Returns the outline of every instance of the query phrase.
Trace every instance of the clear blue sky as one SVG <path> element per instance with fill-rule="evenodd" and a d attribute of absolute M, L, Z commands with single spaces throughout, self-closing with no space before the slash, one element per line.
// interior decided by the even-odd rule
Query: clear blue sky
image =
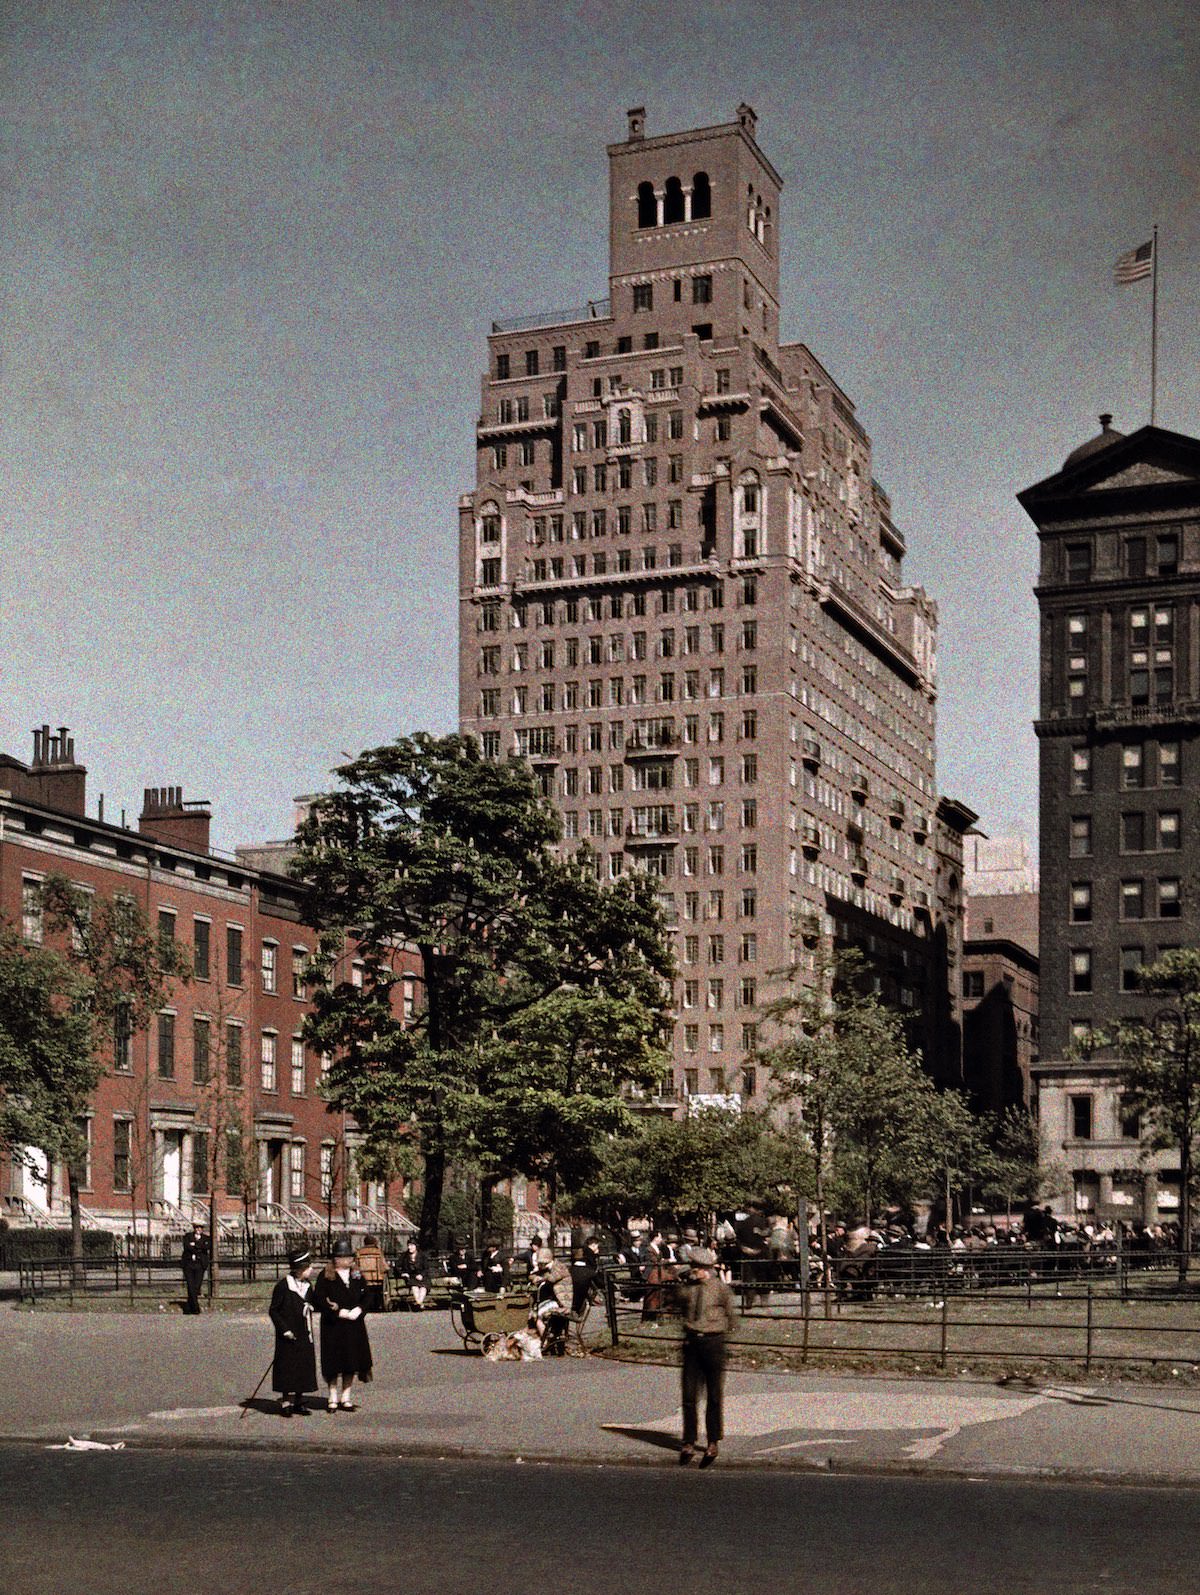
<path fill-rule="evenodd" d="M 215 801 L 218 844 L 287 834 L 292 794 L 318 787 L 340 755 L 417 728 L 452 729 L 456 710 L 456 496 L 471 484 L 479 376 L 491 317 L 580 302 L 606 288 L 606 142 L 624 138 L 626 107 L 645 104 L 650 134 L 731 119 L 742 98 L 758 109 L 760 143 L 786 180 L 781 228 L 785 336 L 807 340 L 857 403 L 911 551 L 907 570 L 941 605 L 940 787 L 978 809 L 989 832 L 1036 834 L 1036 542 L 1013 494 L 1052 470 L 1108 409 L 1124 431 L 1148 419 L 1149 285 L 1113 286 L 1115 256 L 1162 229 L 1160 424 L 1200 432 L 1199 23 L 1183 0 L 887 0 L 669 5 L 267 0 L 0 0 L 0 247 L 3 263 L 0 414 L 0 746 L 27 758 L 33 723 L 69 723 L 111 816 L 158 783 Z"/>

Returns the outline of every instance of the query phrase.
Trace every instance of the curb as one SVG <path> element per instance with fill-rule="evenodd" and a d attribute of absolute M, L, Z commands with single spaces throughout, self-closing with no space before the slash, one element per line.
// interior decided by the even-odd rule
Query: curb
<path fill-rule="evenodd" d="M 296 1447 L 270 1438 L 181 1435 L 130 1435 L 128 1431 L 98 1431 L 87 1437 L 122 1439 L 126 1450 L 197 1453 L 286 1455 L 302 1459 L 358 1456 L 386 1458 L 390 1460 L 489 1463 L 496 1465 L 649 1470 L 675 1464 L 673 1451 L 667 1462 L 655 1455 L 634 1454 L 619 1458 L 543 1452 L 496 1452 L 464 1445 L 410 1444 L 400 1447 L 389 1441 L 364 1439 L 355 1443 L 319 1442 Z M 935 1468 L 905 1460 L 852 1463 L 833 1457 L 763 1459 L 724 1454 L 719 1471 L 796 1473 L 825 1477 L 925 1478 L 931 1481 L 952 1480 L 982 1483 L 1043 1483 L 1049 1486 L 1188 1491 L 1200 1490 L 1200 1473 L 1183 1476 L 1013 1465 L 966 1468 Z M 0 1436 L 0 1449 L 49 1449 L 55 1442 L 44 1436 Z"/>

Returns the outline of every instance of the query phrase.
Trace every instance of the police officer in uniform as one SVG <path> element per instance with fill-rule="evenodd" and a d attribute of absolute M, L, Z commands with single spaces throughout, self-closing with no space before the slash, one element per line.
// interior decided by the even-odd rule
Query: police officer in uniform
<path fill-rule="evenodd" d="M 199 1222 L 194 1222 L 190 1233 L 184 1239 L 182 1249 L 182 1267 L 187 1299 L 184 1309 L 185 1314 L 201 1314 L 199 1294 L 210 1259 L 210 1250 L 208 1238 Z"/>

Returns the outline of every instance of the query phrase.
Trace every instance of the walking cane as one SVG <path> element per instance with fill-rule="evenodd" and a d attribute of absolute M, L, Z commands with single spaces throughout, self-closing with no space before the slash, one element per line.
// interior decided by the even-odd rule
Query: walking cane
<path fill-rule="evenodd" d="M 258 1395 L 262 1387 L 273 1368 L 275 1359 L 272 1357 L 251 1396 L 242 1403 L 242 1410 L 239 1416 L 239 1420 L 244 1419 Z"/>

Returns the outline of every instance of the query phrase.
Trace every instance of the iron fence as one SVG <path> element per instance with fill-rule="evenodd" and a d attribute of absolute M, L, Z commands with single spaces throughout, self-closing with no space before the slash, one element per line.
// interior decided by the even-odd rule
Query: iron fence
<path fill-rule="evenodd" d="M 803 1365 L 812 1358 L 894 1357 L 945 1370 L 953 1361 L 1063 1363 L 1089 1370 L 1108 1364 L 1182 1364 L 1200 1370 L 1200 1283 L 1180 1290 L 1161 1276 L 1178 1273 L 1178 1254 L 1161 1253 L 1153 1269 L 1128 1270 L 1115 1264 L 1103 1279 L 1080 1268 L 1070 1275 L 1053 1269 L 1051 1254 L 1029 1254 L 1023 1274 L 957 1275 L 948 1270 L 911 1271 L 888 1282 L 830 1271 L 803 1287 L 772 1264 L 742 1264 L 731 1280 L 740 1308 L 738 1329 L 727 1341 L 732 1347 L 789 1354 Z M 677 1281 L 665 1276 L 646 1280 L 636 1268 L 612 1266 L 604 1271 L 604 1296 L 609 1335 L 613 1346 L 632 1341 L 670 1345 L 677 1337 Z"/>

